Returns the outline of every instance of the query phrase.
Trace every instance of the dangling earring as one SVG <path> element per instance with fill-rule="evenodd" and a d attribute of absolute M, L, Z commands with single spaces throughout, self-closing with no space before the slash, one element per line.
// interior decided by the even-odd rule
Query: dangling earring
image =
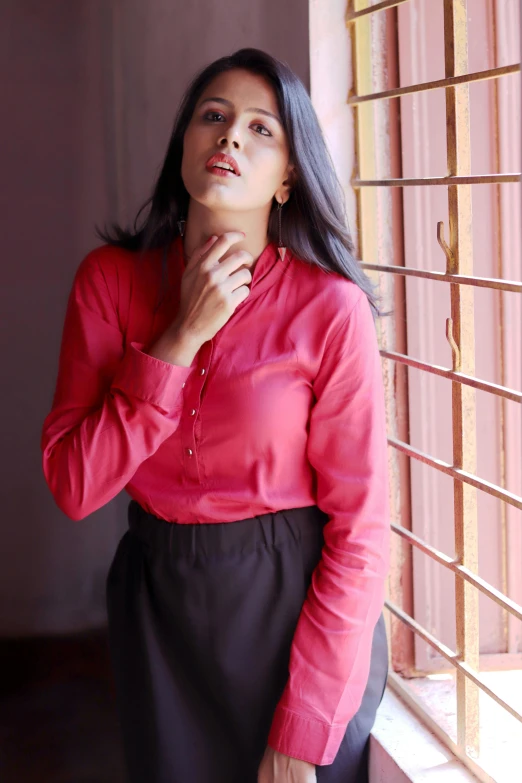
<path fill-rule="evenodd" d="M 280 257 L 281 261 L 285 262 L 284 261 L 287 248 L 282 245 L 282 210 L 284 206 L 282 202 L 278 202 L 278 225 L 279 229 L 278 250 Z"/>
<path fill-rule="evenodd" d="M 180 233 L 181 238 L 182 237 L 184 236 L 185 226 L 186 222 L 184 218 L 181 218 L 181 219 L 177 221 L 178 228 Z"/>

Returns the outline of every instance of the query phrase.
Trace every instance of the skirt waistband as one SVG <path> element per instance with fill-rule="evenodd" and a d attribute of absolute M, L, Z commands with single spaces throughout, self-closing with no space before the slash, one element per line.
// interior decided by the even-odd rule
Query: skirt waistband
<path fill-rule="evenodd" d="M 128 516 L 130 533 L 151 549 L 168 549 L 169 553 L 177 558 L 202 559 L 210 559 L 237 554 L 244 554 L 260 547 L 277 549 L 292 541 L 298 543 L 301 539 L 316 535 L 322 541 L 324 523 L 328 522 L 328 516 L 315 505 L 268 513 L 237 521 L 213 523 L 171 523 L 159 518 L 143 509 L 136 501 L 132 500 L 129 505 Z"/>

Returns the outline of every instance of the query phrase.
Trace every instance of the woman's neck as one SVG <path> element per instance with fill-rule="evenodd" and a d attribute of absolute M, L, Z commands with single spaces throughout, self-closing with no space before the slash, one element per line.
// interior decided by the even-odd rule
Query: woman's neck
<path fill-rule="evenodd" d="M 249 267 L 252 272 L 259 257 L 268 243 L 267 229 L 268 225 L 269 207 L 264 214 L 259 209 L 252 212 L 216 212 L 208 209 L 191 199 L 186 220 L 184 239 L 184 247 L 187 258 L 191 256 L 195 249 L 204 244 L 210 236 L 214 235 L 218 236 L 228 231 L 243 231 L 246 235 L 244 240 L 233 245 L 228 253 L 224 255 L 223 259 L 239 250 L 245 250 L 253 256 L 253 262 Z"/>

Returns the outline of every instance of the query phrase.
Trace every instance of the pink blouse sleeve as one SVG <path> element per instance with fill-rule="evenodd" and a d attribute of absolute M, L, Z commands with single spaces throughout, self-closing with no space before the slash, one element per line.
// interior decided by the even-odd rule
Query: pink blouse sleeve
<path fill-rule="evenodd" d="M 349 722 L 360 705 L 368 676 L 373 632 L 383 606 L 385 578 L 388 570 L 389 522 L 386 426 L 381 364 L 372 313 L 366 296 L 361 292 L 356 305 L 327 346 L 314 387 L 316 402 L 312 410 L 307 455 L 317 475 L 317 505 L 330 517 L 324 528 L 324 547 L 301 613 L 292 644 L 289 681 L 275 712 L 269 738 L 269 745 L 282 753 L 320 765 L 333 763 Z"/>
<path fill-rule="evenodd" d="M 79 520 L 106 504 L 124 488 L 142 462 L 152 455 L 177 428 L 181 413 L 183 384 L 192 370 L 160 361 L 142 352 L 140 344 L 132 343 L 125 348 L 114 296 L 98 258 L 107 250 L 102 248 L 86 257 L 78 269 L 69 299 L 63 333 L 57 382 L 52 408 L 44 423 L 41 442 L 44 474 L 58 506 L 70 519 Z"/>

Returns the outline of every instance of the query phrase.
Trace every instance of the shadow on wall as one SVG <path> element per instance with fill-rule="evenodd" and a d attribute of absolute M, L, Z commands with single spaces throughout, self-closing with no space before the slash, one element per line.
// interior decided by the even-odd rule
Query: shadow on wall
<path fill-rule="evenodd" d="M 74 632 L 105 624 L 104 579 L 118 541 L 126 526 L 126 497 L 120 497 L 85 521 L 72 524 L 56 507 L 42 477 L 39 444 L 41 425 L 51 405 L 66 300 L 75 270 L 85 254 L 97 244 L 93 226 L 113 218 L 127 220 L 149 192 L 158 165 L 163 155 L 178 101 L 190 77 L 206 62 L 243 46 L 258 46 L 287 61 L 305 83 L 309 83 L 308 4 L 295 0 L 258 0 L 215 3 L 210 0 L 182 6 L 169 0 L 152 0 L 146 4 L 131 0 L 125 4 L 86 0 L 73 3 L 4 0 L 0 41 L 4 119 L 1 127 L 3 159 L 4 284 L 0 290 L 0 307 L 10 328 L 3 330 L 2 433 L 2 547 L 0 551 L 0 637 Z"/>

